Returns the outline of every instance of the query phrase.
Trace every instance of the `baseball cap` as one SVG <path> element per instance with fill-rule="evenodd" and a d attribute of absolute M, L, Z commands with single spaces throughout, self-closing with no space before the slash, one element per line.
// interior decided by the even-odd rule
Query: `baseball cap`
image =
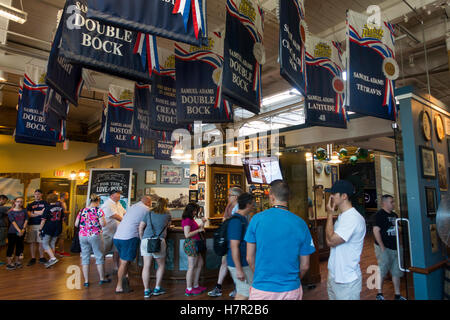
<path fill-rule="evenodd" d="M 331 188 L 325 189 L 325 191 L 330 193 L 333 194 L 337 193 L 342 194 L 346 193 L 349 197 L 354 195 L 355 194 L 355 190 L 353 185 L 351 182 L 344 180 L 337 180 Z"/>
<path fill-rule="evenodd" d="M 109 195 L 114 195 L 112 194 L 118 193 L 122 194 L 122 191 L 120 190 L 112 189 L 111 191 L 110 189 Z"/>

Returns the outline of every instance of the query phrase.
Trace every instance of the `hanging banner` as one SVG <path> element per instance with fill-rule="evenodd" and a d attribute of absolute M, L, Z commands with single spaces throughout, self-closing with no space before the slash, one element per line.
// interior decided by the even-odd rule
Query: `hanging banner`
<path fill-rule="evenodd" d="M 279 2 L 280 36 L 279 54 L 280 64 L 280 74 L 285 79 L 304 96 L 306 95 L 306 77 L 305 54 L 305 45 L 307 30 L 305 19 L 304 0 L 284 0 Z"/>
<path fill-rule="evenodd" d="M 263 43 L 263 16 L 262 9 L 258 6 L 254 0 L 227 0 L 226 35 L 225 33 L 224 56 L 223 87 L 223 93 L 227 99 L 245 109 L 257 114 L 260 112 L 260 108 L 262 97 L 262 88 L 261 79 L 262 65 L 265 61 L 265 55 Z"/>
<path fill-rule="evenodd" d="M 104 22 L 108 24 L 145 33 L 157 35 L 166 38 L 182 42 L 200 46 L 207 40 L 206 0 L 131 0 L 126 1 L 120 0 L 88 0 L 89 7 L 88 16 Z"/>
<path fill-rule="evenodd" d="M 61 18 L 52 45 L 48 62 L 47 68 L 46 83 L 66 99 L 76 106 L 78 105 L 78 98 L 81 92 L 83 86 L 82 71 L 82 66 L 70 64 L 68 60 L 59 55 L 61 44 L 61 39 L 63 30 L 64 20 Z M 67 9 L 67 5 L 64 10 L 65 12 Z"/>
<path fill-rule="evenodd" d="M 221 35 L 215 32 L 210 34 L 208 45 L 201 47 L 191 46 L 191 47 L 177 43 L 175 45 L 175 56 L 177 75 L 176 87 L 177 95 L 177 118 L 179 123 L 192 123 L 195 121 L 201 121 L 204 123 L 220 123 L 233 121 L 233 114 L 232 110 L 222 99 L 223 53 L 223 39 Z"/>
<path fill-rule="evenodd" d="M 44 68 L 30 65 L 26 65 L 24 78 L 22 87 L 19 91 L 19 101 L 16 126 L 15 135 L 15 142 L 22 143 L 55 146 L 60 139 L 59 133 L 49 128 L 45 123 L 44 108 L 44 104 L 48 87 L 45 83 L 45 72 Z"/>
<path fill-rule="evenodd" d="M 155 153 L 154 158 L 160 160 L 166 160 L 170 161 L 171 159 L 172 153 L 175 143 L 176 142 L 168 141 L 157 140 L 156 142 L 155 140 Z"/>
<path fill-rule="evenodd" d="M 68 116 L 69 110 L 69 102 L 65 99 L 51 87 L 49 87 L 47 93 L 46 98 L 44 104 L 44 113 L 45 121 L 48 127 L 57 131 L 65 131 L 61 130 L 65 125 Z"/>
<path fill-rule="evenodd" d="M 122 148 L 139 150 L 142 144 L 142 138 L 132 135 L 134 114 L 133 95 L 133 90 L 130 88 L 122 88 L 111 84 L 108 96 L 108 105 L 106 117 L 106 129 L 103 142 L 111 148 Z"/>
<path fill-rule="evenodd" d="M 348 98 L 347 103 L 349 111 L 380 118 L 391 120 L 395 120 L 397 115 L 395 96 L 394 91 L 395 87 L 394 80 L 398 78 L 399 72 L 399 66 L 395 59 L 395 42 L 394 29 L 392 25 L 382 21 L 380 26 L 373 25 L 368 22 L 369 18 L 362 14 L 348 10 L 347 15 L 348 81 Z"/>
<path fill-rule="evenodd" d="M 107 143 L 106 138 L 107 140 L 107 129 L 108 129 L 106 124 L 107 114 L 107 108 L 104 104 L 103 106 L 102 117 L 102 128 L 99 139 L 99 143 L 98 146 L 101 151 L 114 155 L 120 153 L 120 148 L 117 148 Z"/>
<path fill-rule="evenodd" d="M 130 204 L 133 169 L 90 169 L 88 188 L 88 195 L 95 194 L 101 198 L 100 207 L 110 196 L 110 191 L 115 190 L 121 191 L 121 194 L 119 202 L 126 210 Z M 89 195 L 86 201 L 86 205 L 89 206 Z"/>
<path fill-rule="evenodd" d="M 98 71 L 139 82 L 150 83 L 153 70 L 158 69 L 157 62 L 156 37 L 108 25 L 86 17 L 88 11 L 87 0 L 68 0 L 65 11 L 62 18 L 63 27 L 62 36 L 62 44 L 60 50 L 60 54 L 74 63 Z"/>
<path fill-rule="evenodd" d="M 308 35 L 306 42 L 306 71 L 308 75 L 307 80 L 307 93 L 305 101 L 305 106 L 306 124 L 310 126 L 321 126 L 341 128 L 347 128 L 347 119 L 344 104 L 345 83 L 342 77 L 343 68 L 341 54 L 339 46 L 332 41 L 322 39 Z"/>

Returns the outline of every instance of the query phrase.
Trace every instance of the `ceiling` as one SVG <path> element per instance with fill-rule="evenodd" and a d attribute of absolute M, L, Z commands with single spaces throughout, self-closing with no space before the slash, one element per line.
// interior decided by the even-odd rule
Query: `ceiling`
<path fill-rule="evenodd" d="M 429 72 L 430 94 L 450 106 L 450 86 L 449 59 L 446 46 L 446 18 L 448 21 L 449 0 L 408 0 L 415 12 L 403 0 L 305 0 L 306 21 L 310 32 L 315 35 L 339 41 L 344 41 L 346 10 L 351 9 L 358 12 L 365 12 L 368 5 L 379 5 L 382 9 L 382 17 L 394 23 L 398 23 L 403 27 L 397 31 L 397 58 L 402 70 L 397 86 L 412 85 L 424 93 L 428 93 L 427 64 Z M 24 71 L 24 65 L 29 62 L 45 64 L 49 53 L 56 24 L 57 11 L 64 6 L 65 0 L 23 0 L 24 11 L 28 12 L 28 21 L 23 25 L 12 22 L 7 27 L 3 27 L 4 19 L 0 17 L 0 42 L 2 32 L 7 34 L 7 43 L 0 46 L 0 69 L 7 72 L 7 83 L 0 86 L 3 97 L 0 109 L 0 132 L 11 134 L 15 125 L 19 81 Z M 68 123 L 68 139 L 73 140 L 94 142 L 98 140 L 103 96 L 110 83 L 120 84 L 123 80 L 94 72 L 92 76 L 91 90 L 83 89 L 78 108 L 71 107 Z M 256 117 L 252 113 L 237 108 L 234 126 L 258 130 L 264 125 L 278 128 L 300 124 L 305 121 L 301 104 L 302 97 L 294 93 L 283 103 L 263 103 L 262 114 Z M 267 62 L 263 67 L 263 96 L 268 97 L 293 89 L 280 76 L 278 60 L 278 51 L 279 31 L 276 6 L 277 0 L 260 0 L 266 10 L 264 34 Z M 223 30 L 225 23 L 225 0 L 207 0 L 208 27 L 210 31 Z M 159 38 L 158 45 L 169 49 L 173 49 L 173 41 Z M 422 34 L 422 21 L 424 26 L 428 61 L 425 60 L 425 50 Z M 20 8 L 20 0 L 12 0 L 13 7 Z"/>

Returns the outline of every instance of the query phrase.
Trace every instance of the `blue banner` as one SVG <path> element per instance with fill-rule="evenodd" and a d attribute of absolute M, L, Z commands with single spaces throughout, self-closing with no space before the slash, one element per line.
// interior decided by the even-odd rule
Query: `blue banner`
<path fill-rule="evenodd" d="M 155 140 L 155 153 L 154 158 L 160 160 L 166 160 L 170 161 L 171 159 L 172 153 L 175 143 L 176 142 L 168 141 L 157 140 L 156 142 Z"/>
<path fill-rule="evenodd" d="M 308 90 L 305 99 L 305 110 L 306 124 L 309 126 L 320 126 L 342 128 L 347 128 L 347 119 L 344 104 L 344 100 L 345 84 L 342 78 L 342 73 L 343 67 L 340 46 L 332 41 L 320 39 L 312 36 L 308 36 L 306 44 L 306 56 L 307 86 Z"/>
<path fill-rule="evenodd" d="M 233 112 L 222 99 L 222 84 L 223 58 L 220 48 L 223 48 L 222 39 L 221 35 L 217 33 L 210 34 L 209 46 L 199 47 L 188 47 L 175 43 L 175 52 L 177 76 L 176 82 L 177 102 L 177 118 L 179 123 L 192 123 L 195 121 L 201 121 L 204 123 L 221 123 L 233 121 Z"/>
<path fill-rule="evenodd" d="M 227 10 L 224 52 L 223 91 L 224 96 L 235 104 L 256 114 L 260 113 L 260 107 L 262 99 L 262 91 L 261 76 L 262 68 L 261 64 L 264 63 L 264 48 L 262 44 L 263 38 L 263 20 L 262 11 L 257 5 L 254 0 L 227 0 Z"/>
<path fill-rule="evenodd" d="M 121 88 L 116 86 L 111 85 L 108 97 L 108 106 L 106 118 L 106 129 L 103 142 L 111 148 L 122 148 L 138 150 L 141 148 L 142 140 L 140 137 L 133 135 L 133 120 L 134 116 L 133 93 L 132 89 Z"/>
<path fill-rule="evenodd" d="M 152 94 L 151 96 L 152 110 L 150 126 L 153 130 L 173 131 L 181 127 L 177 119 L 177 105 L 175 79 L 173 76 L 168 75 L 154 74 L 152 81 Z"/>
<path fill-rule="evenodd" d="M 60 50 L 60 55 L 70 60 L 71 63 L 82 65 L 84 67 L 139 82 L 150 83 L 151 79 L 152 70 L 157 68 L 154 62 L 157 58 L 155 54 L 156 46 L 154 38 L 140 33 L 104 24 L 100 22 L 86 17 L 87 9 L 87 0 L 68 0 L 66 10 L 63 15 L 62 20 L 63 24 L 62 43 Z"/>
<path fill-rule="evenodd" d="M 206 8 L 206 0 L 126 0 L 88 0 L 89 7 L 88 16 L 109 24 L 141 32 L 157 35 L 166 38 L 195 45 L 202 45 L 204 41 L 207 41 Z"/>
<path fill-rule="evenodd" d="M 120 148 L 118 148 L 112 145 L 106 141 L 107 137 L 107 126 L 106 121 L 107 117 L 106 116 L 107 112 L 107 108 L 103 105 L 102 118 L 102 128 L 101 133 L 99 138 L 99 142 L 98 146 L 101 151 L 114 155 L 118 154 L 120 152 Z"/>
<path fill-rule="evenodd" d="M 280 42 L 279 46 L 280 72 L 281 76 L 287 80 L 292 87 L 296 88 L 304 97 L 306 94 L 306 78 L 305 51 L 306 25 L 304 21 L 305 17 L 304 2 L 303 0 L 284 0 L 279 2 L 280 4 L 279 10 L 280 24 Z"/>
<path fill-rule="evenodd" d="M 59 55 L 64 21 L 62 18 L 57 29 L 50 53 L 47 68 L 46 83 L 66 99 L 76 106 L 78 105 L 78 98 L 83 87 L 82 72 L 82 66 L 70 64 L 65 58 Z"/>
<path fill-rule="evenodd" d="M 368 17 L 364 15 L 349 10 L 347 13 L 347 47 L 349 51 L 348 58 L 348 99 L 347 103 L 349 111 L 370 116 L 391 120 L 395 120 L 397 115 L 395 96 L 395 85 L 394 80 L 397 79 L 399 72 L 399 67 L 395 59 L 395 45 L 394 30 L 392 25 L 386 22 L 381 22 L 381 26 L 376 26 L 368 25 Z"/>
<path fill-rule="evenodd" d="M 19 102 L 15 134 L 15 141 L 19 143 L 23 143 L 43 145 L 56 146 L 56 143 L 63 140 L 58 132 L 48 127 L 45 121 L 44 110 L 44 104 L 48 87 L 44 84 L 45 72 L 39 68 L 31 66 L 26 66 L 26 72 L 24 77 L 23 86 L 19 93 Z"/>
<path fill-rule="evenodd" d="M 65 99 L 51 87 L 49 87 L 47 93 L 44 105 L 44 113 L 45 121 L 48 127 L 55 130 L 60 131 L 64 124 L 67 119 L 69 111 L 69 102 Z"/>

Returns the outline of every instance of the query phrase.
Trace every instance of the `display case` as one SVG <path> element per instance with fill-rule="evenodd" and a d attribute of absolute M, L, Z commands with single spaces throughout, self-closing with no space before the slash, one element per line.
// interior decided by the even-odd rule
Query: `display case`
<path fill-rule="evenodd" d="M 242 167 L 213 165 L 209 167 L 209 190 L 213 191 L 209 193 L 210 211 L 209 218 L 218 218 L 222 217 L 228 202 L 228 190 L 232 187 L 238 187 L 245 190 L 244 171 Z"/>

